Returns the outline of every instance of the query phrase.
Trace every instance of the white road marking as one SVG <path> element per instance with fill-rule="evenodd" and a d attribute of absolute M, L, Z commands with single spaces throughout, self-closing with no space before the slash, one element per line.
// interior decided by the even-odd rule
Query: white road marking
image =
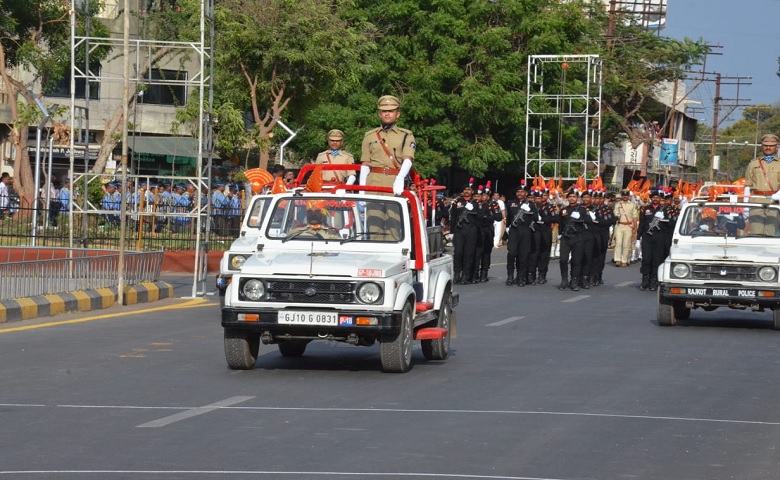
<path fill-rule="evenodd" d="M 254 398 L 253 396 L 236 396 L 204 406 L 195 408 L 168 416 L 163 418 L 142 424 L 137 426 L 139 428 L 153 428 L 165 426 L 170 424 L 197 416 L 205 414 L 218 409 L 230 406 L 247 401 Z"/>
<path fill-rule="evenodd" d="M 275 478 L 281 475 L 292 476 L 343 476 L 366 477 L 382 477 L 431 478 L 449 478 L 495 480 L 567 480 L 561 478 L 543 477 L 529 477 L 494 475 L 451 474 L 443 473 L 388 472 L 346 472 L 324 471 L 320 472 L 306 471 L 252 471 L 248 470 L 242 471 L 178 470 L 51 470 L 31 470 L 27 471 L 0 471 L 0 475 L 20 475 L 24 474 L 33 475 L 85 475 L 89 474 L 112 475 L 169 475 L 173 476 L 190 475 L 218 475 L 222 476 L 235 475 L 239 476 L 256 475 L 263 475 Z"/>
<path fill-rule="evenodd" d="M 635 283 L 632 281 L 625 281 L 627 282 L 622 282 L 618 284 L 615 285 L 615 287 L 625 287 L 633 285 Z"/>
<path fill-rule="evenodd" d="M 269 411 L 337 412 L 397 413 L 421 413 L 491 415 L 539 415 L 629 419 L 675 421 L 717 423 L 752 425 L 780 426 L 780 421 L 758 421 L 694 417 L 660 416 L 575 412 L 495 410 L 410 409 L 380 408 L 364 408 L 344 407 L 340 408 L 306 407 L 270 407 L 220 406 L 210 409 Z M 77 408 L 114 409 L 162 409 L 195 410 L 206 407 L 123 406 L 111 405 L 57 405 L 57 407 Z M 231 397 L 245 401 L 255 397 Z M 225 403 L 232 400 L 228 399 L 212 405 Z"/>
<path fill-rule="evenodd" d="M 520 320 L 524 319 L 526 317 L 522 316 L 518 316 L 520 317 L 510 317 L 506 319 L 492 323 L 486 325 L 486 326 L 491 327 L 496 326 L 500 326 Z"/>
<path fill-rule="evenodd" d="M 564 300 L 562 300 L 562 303 L 570 303 L 578 301 L 585 299 L 590 298 L 590 295 L 580 295 Z"/>

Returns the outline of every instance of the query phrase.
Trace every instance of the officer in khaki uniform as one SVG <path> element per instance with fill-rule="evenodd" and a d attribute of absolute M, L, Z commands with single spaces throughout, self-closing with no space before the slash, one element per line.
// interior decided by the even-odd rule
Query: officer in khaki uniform
<path fill-rule="evenodd" d="M 615 203 L 614 210 L 614 216 L 617 221 L 614 228 L 615 247 L 614 248 L 614 262 L 617 267 L 628 267 L 630 250 L 634 243 L 633 238 L 638 226 L 638 208 L 630 199 L 630 190 L 623 190 L 621 193 L 621 200 Z"/>
<path fill-rule="evenodd" d="M 350 165 L 355 163 L 353 155 L 347 152 L 342 150 L 343 144 L 344 134 L 341 130 L 333 129 L 328 132 L 327 136 L 328 150 L 319 153 L 314 163 L 326 165 L 331 164 L 341 164 Z M 323 182 L 342 183 L 352 173 L 346 170 L 337 171 L 323 170 Z"/>
<path fill-rule="evenodd" d="M 746 168 L 745 177 L 745 185 L 744 196 L 752 195 L 771 196 L 780 190 L 780 158 L 778 158 L 778 136 L 771 134 L 764 134 L 761 139 L 761 146 L 763 155 L 751 161 Z M 779 226 L 776 216 L 769 215 L 758 209 L 750 209 L 750 220 L 749 233 L 775 235 Z"/>
<path fill-rule="evenodd" d="M 409 130 L 397 127 L 397 121 L 400 116 L 400 101 L 395 96 L 386 95 L 379 98 L 377 104 L 379 117 L 382 125 L 367 132 L 362 142 L 360 180 L 360 185 L 392 187 L 394 194 L 399 195 L 403 192 L 406 178 L 412 168 L 416 145 L 413 133 Z M 396 218 L 395 212 L 372 209 L 367 212 L 367 219 L 370 232 L 386 235 L 388 240 L 400 240 L 400 218 Z"/>

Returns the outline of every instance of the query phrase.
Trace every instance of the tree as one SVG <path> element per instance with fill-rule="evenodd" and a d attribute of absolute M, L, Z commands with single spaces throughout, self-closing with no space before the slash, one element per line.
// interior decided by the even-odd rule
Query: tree
<path fill-rule="evenodd" d="M 366 57 L 375 46 L 369 41 L 372 29 L 369 22 L 347 22 L 340 14 L 352 5 L 348 0 L 333 3 L 320 0 L 223 0 L 216 5 L 217 38 L 215 44 L 215 59 L 218 66 L 217 82 L 220 86 L 220 99 L 251 110 L 255 125 L 253 143 L 261 148 L 260 168 L 267 168 L 269 137 L 286 108 L 294 106 L 299 110 L 315 104 L 323 92 L 344 93 L 358 85 L 358 74 Z"/>
<path fill-rule="evenodd" d="M 43 97 L 43 91 L 33 92 L 33 86 L 38 85 L 44 91 L 63 77 L 70 63 L 71 54 L 70 41 L 70 0 L 5 0 L 0 7 L 0 74 L 8 100 L 13 122 L 11 130 L 12 142 L 15 148 L 14 167 L 17 188 L 25 199 L 32 199 L 36 190 L 26 144 L 29 125 L 37 123 L 41 116 L 35 107 L 35 100 Z M 79 10 L 76 14 L 76 28 L 80 35 L 84 33 L 85 18 L 94 16 L 99 6 L 95 1 L 89 11 Z M 107 29 L 97 26 L 90 34 L 96 36 L 107 36 Z M 19 75 L 25 71 L 34 72 L 33 78 L 27 82 Z M 108 52 L 102 48 L 92 53 L 99 59 Z M 75 55 L 83 59 L 85 52 L 80 48 Z"/>

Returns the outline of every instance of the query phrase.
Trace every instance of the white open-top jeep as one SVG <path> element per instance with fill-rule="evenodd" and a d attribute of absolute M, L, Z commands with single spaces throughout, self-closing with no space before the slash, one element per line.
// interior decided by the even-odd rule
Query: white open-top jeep
<path fill-rule="evenodd" d="M 659 268 L 658 275 L 659 281 L 657 311 L 658 325 L 674 326 L 678 319 L 689 319 L 691 309 L 699 308 L 710 311 L 720 307 L 756 311 L 773 310 L 774 329 L 780 329 L 780 280 L 777 275 L 780 268 L 780 207 L 768 197 L 745 197 L 735 195 L 698 196 L 684 206 L 675 228 L 669 256 Z"/>
<path fill-rule="evenodd" d="M 307 192 L 303 187 L 270 196 L 256 239 L 255 252 L 248 254 L 239 269 L 226 279 L 222 322 L 227 363 L 231 369 L 252 369 L 256 363 L 260 344 L 277 344 L 281 355 L 289 357 L 300 357 L 312 340 L 328 340 L 366 346 L 379 342 L 382 371 L 405 372 L 411 367 L 413 340 L 420 340 L 423 356 L 429 360 L 444 360 L 448 355 L 455 322 L 454 308 L 459 298 L 452 290 L 453 265 L 451 256 L 443 252 L 440 228 L 427 226 L 421 198 L 407 190 L 395 197 L 390 188 L 380 187 L 339 185 L 321 192 Z"/>

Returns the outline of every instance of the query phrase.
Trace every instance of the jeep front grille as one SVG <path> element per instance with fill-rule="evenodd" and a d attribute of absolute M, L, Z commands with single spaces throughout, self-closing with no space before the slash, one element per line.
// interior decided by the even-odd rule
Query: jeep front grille
<path fill-rule="evenodd" d="M 351 304 L 356 303 L 355 290 L 355 282 L 308 281 L 290 280 L 269 280 L 267 284 L 267 301 L 276 302 L 305 303 L 328 303 Z"/>
<path fill-rule="evenodd" d="M 691 274 L 693 279 L 698 280 L 727 281 L 758 281 L 757 272 L 757 267 L 751 266 L 723 264 L 722 265 L 712 264 L 695 264 L 690 266 L 692 269 Z"/>

